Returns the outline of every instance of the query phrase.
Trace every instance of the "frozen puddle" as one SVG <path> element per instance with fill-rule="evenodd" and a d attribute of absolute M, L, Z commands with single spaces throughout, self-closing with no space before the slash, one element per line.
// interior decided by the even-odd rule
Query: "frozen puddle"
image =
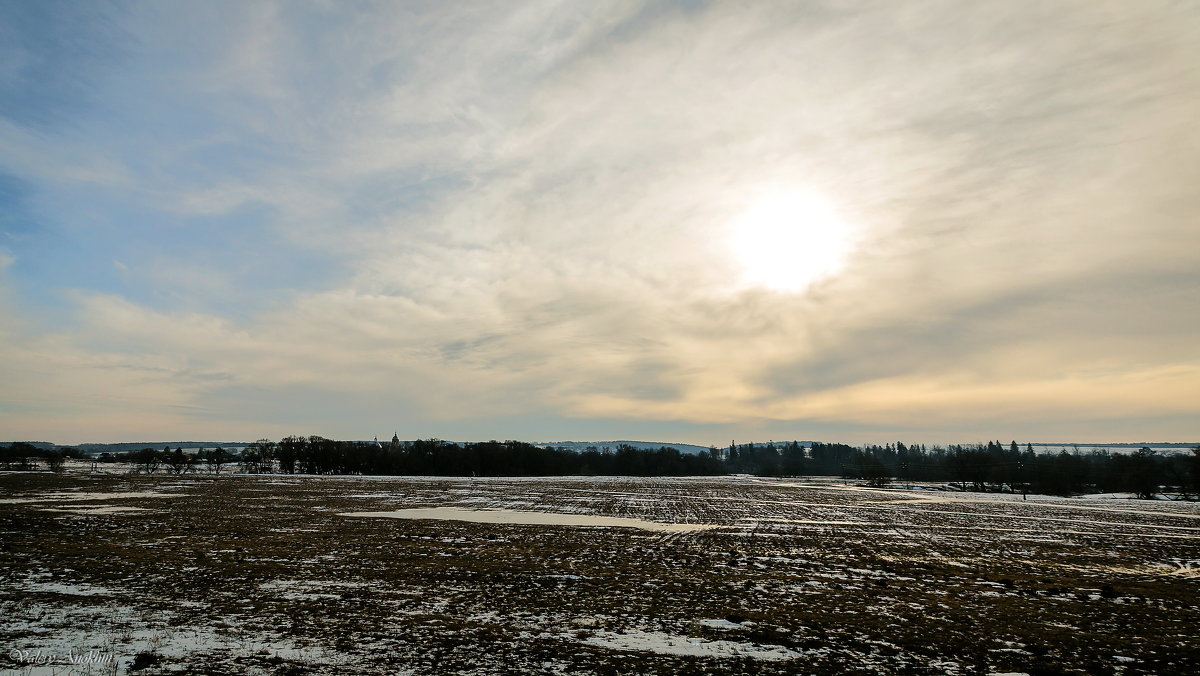
<path fill-rule="evenodd" d="M 608 632 L 598 632 L 585 640 L 586 643 L 617 650 L 651 652 L 659 654 L 715 658 L 730 658 L 739 657 L 770 661 L 786 660 L 802 657 L 799 653 L 778 645 L 761 645 L 723 640 L 710 641 L 658 632 L 647 632 L 635 631 L 621 634 Z"/>
<path fill-rule="evenodd" d="M 414 519 L 448 520 L 495 524 L 603 527 L 622 527 L 664 532 L 684 532 L 711 529 L 719 526 L 708 524 L 664 523 L 630 518 L 498 509 L 477 510 L 449 507 L 403 509 L 390 511 L 342 513 L 338 516 Z"/>
<path fill-rule="evenodd" d="M 59 508 L 42 508 L 46 511 L 86 515 L 118 514 L 123 513 L 146 512 L 156 511 L 145 508 L 139 507 L 109 506 L 104 506 L 100 507 Z"/>
<path fill-rule="evenodd" d="M 342 598 L 342 592 L 346 590 L 366 586 L 362 583 L 338 581 L 304 580 L 287 580 L 281 579 L 259 584 L 259 590 L 270 592 L 285 599 L 300 600 L 335 599 Z"/>
<path fill-rule="evenodd" d="M 722 629 L 742 629 L 752 625 L 755 623 L 746 621 L 739 623 L 731 621 L 727 619 L 707 619 L 697 622 L 702 625 L 713 628 Z"/>
<path fill-rule="evenodd" d="M 92 596 L 96 595 L 105 596 L 113 595 L 111 591 L 105 588 L 81 582 L 77 583 L 44 581 L 36 579 L 26 579 L 23 583 L 18 583 L 17 589 L 24 593 L 45 593 L 78 596 Z"/>
<path fill-rule="evenodd" d="M 812 525 L 819 525 L 824 526 L 831 525 L 854 526 L 862 526 L 881 525 L 869 522 L 844 520 L 817 520 L 795 519 L 768 517 L 743 517 L 738 521 L 747 522 L 780 523 L 785 524 Z"/>

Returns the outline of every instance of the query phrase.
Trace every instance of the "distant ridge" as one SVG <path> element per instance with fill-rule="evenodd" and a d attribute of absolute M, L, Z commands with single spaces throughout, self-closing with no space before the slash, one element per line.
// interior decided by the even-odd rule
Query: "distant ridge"
<path fill-rule="evenodd" d="M 1069 447 L 1076 446 L 1082 448 L 1140 448 L 1144 447 L 1155 448 L 1191 448 L 1200 445 L 1196 442 L 1114 442 L 1096 443 L 1074 442 L 1028 442 L 1031 446 L 1062 447 Z"/>
<path fill-rule="evenodd" d="M 238 441 L 148 441 L 142 442 L 59 444 L 44 442 L 33 443 L 36 447 L 49 449 L 62 448 L 73 448 L 89 455 L 96 455 L 102 453 L 120 453 L 139 450 L 147 447 L 161 449 L 165 446 L 188 449 L 197 448 L 214 448 L 218 447 L 239 449 L 250 445 L 250 442 Z"/>
<path fill-rule="evenodd" d="M 222 447 L 231 450 L 240 450 L 252 444 L 248 441 L 149 441 L 106 443 L 59 444 L 43 441 L 0 441 L 0 447 L 22 442 L 43 450 L 74 448 L 88 455 L 97 455 L 103 453 L 123 453 L 148 448 L 161 449 L 165 447 L 190 449 Z M 1056 452 L 1062 450 L 1075 451 L 1107 450 L 1118 453 L 1132 452 L 1144 447 L 1167 454 L 1185 452 L 1200 446 L 1200 442 L 1018 442 L 1018 447 L 1023 450 L 1030 445 L 1039 453 Z M 706 453 L 710 447 L 696 444 L 631 440 L 602 440 L 598 441 L 571 441 L 531 442 L 534 446 L 561 448 L 577 452 L 584 452 L 591 447 L 601 450 L 607 448 L 614 451 L 621 445 L 627 445 L 639 450 L 656 450 L 662 447 L 674 448 L 683 453 L 694 454 Z M 810 441 L 797 441 L 802 446 L 808 448 L 818 442 Z M 787 440 L 775 440 L 777 446 L 793 443 Z M 763 446 L 770 442 L 753 440 L 754 445 Z M 460 442 L 452 442 L 459 445 L 478 442 Z M 719 449 L 724 450 L 727 445 L 718 445 Z M 376 443 L 365 440 L 359 443 Z"/>
<path fill-rule="evenodd" d="M 601 450 L 607 447 L 614 451 L 619 445 L 626 445 L 641 450 L 656 450 L 663 447 L 674 448 L 683 453 L 697 454 L 708 452 L 709 447 L 692 444 L 627 440 L 612 440 L 608 441 L 568 441 L 546 442 L 535 442 L 535 446 L 561 448 L 578 452 L 586 451 L 590 446 Z"/>

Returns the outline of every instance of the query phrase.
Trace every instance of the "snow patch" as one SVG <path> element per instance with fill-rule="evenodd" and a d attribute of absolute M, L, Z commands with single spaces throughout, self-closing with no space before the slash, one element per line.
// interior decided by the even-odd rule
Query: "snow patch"
<path fill-rule="evenodd" d="M 337 515 L 347 517 L 448 520 L 495 524 L 600 527 L 622 527 L 664 532 L 685 532 L 712 529 L 720 526 L 707 524 L 665 523 L 631 518 L 498 509 L 478 510 L 449 507 L 435 507 L 373 512 L 345 512 Z"/>
<path fill-rule="evenodd" d="M 766 661 L 788 660 L 800 657 L 801 653 L 776 645 L 762 645 L 721 640 L 714 641 L 658 632 L 631 631 L 626 633 L 598 632 L 584 640 L 589 644 L 617 650 L 648 652 L 668 655 L 715 658 L 749 658 Z"/>

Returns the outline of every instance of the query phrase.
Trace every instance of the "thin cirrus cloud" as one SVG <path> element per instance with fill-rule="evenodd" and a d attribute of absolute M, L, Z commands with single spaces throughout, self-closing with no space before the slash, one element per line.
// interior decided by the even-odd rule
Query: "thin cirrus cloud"
<path fill-rule="evenodd" d="M 1200 108 L 1196 11 L 1173 3 L 1011 3 L 976 5 L 931 1 L 912 3 L 555 3 L 343 6 L 296 3 L 136 3 L 106 12 L 66 6 L 8 6 L 4 25 L 22 27 L 0 57 L 0 308 L 6 321 L 0 333 L 0 426 L 14 437 L 66 440 L 273 436 L 296 432 L 362 439 L 400 427 L 404 436 L 547 438 L 652 436 L 703 443 L 755 437 L 951 441 L 997 436 L 1193 440 L 1200 390 L 1197 313 L 1200 140 L 1192 122 Z M 780 193 L 816 196 L 852 247 L 811 278 L 786 270 L 792 258 L 771 250 L 770 231 L 738 255 L 738 224 Z"/>

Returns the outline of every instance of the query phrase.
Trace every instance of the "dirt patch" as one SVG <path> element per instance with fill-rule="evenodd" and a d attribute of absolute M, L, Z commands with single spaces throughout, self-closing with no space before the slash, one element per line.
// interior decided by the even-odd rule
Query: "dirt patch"
<path fill-rule="evenodd" d="M 1200 545 L 1180 533 L 1184 506 L 1118 511 L 1024 504 L 1020 498 L 956 501 L 952 510 L 898 501 L 886 492 L 830 490 L 822 485 L 731 477 L 686 479 L 466 479 L 54 476 L 0 475 L 4 494 L 23 500 L 0 503 L 0 637 L 11 650 L 0 655 L 0 669 L 25 670 L 32 655 L 109 657 L 115 671 L 209 673 L 718 673 L 815 674 L 976 673 L 1185 674 L 1200 658 L 1195 626 L 1200 626 Z M 391 518 L 348 518 L 342 514 L 416 509 L 552 514 L 592 526 Z M 623 522 L 720 526 L 687 532 L 612 526 Z M 123 496 L 66 501 L 58 495 Z M 56 662 L 57 673 L 87 673 Z"/>

